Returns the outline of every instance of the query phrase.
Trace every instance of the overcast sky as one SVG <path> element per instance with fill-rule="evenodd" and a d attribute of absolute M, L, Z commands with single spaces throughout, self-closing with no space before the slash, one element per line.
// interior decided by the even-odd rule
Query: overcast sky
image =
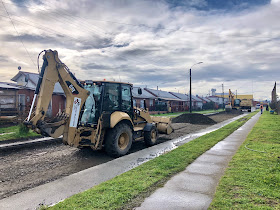
<path fill-rule="evenodd" d="M 280 84 L 280 0 L 230 0 L 226 1 L 216 0 L 143 0 L 134 1 L 128 0 L 101 0 L 57 1 L 23 0 L 19 1 L 1 0 L 0 5 L 0 71 L 1 81 L 9 81 L 18 72 L 17 68 L 21 65 L 22 71 L 37 72 L 37 56 L 42 50 L 47 49 L 57 50 L 61 59 L 79 79 L 88 79 L 97 80 L 102 79 L 129 82 L 137 86 L 152 88 L 158 87 L 162 90 L 184 93 L 189 92 L 189 70 L 192 65 L 192 93 L 206 96 L 212 88 L 222 93 L 222 83 L 226 92 L 230 89 L 238 94 L 254 94 L 254 99 L 270 99 L 271 92 L 275 81 Z M 204 63 L 193 66 L 200 61 Z"/>

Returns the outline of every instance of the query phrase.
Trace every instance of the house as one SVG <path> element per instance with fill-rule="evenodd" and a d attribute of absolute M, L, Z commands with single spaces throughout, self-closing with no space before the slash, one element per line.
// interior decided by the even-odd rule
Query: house
<path fill-rule="evenodd" d="M 218 105 L 214 102 L 211 100 L 207 98 L 202 96 L 203 97 L 201 97 L 197 95 L 196 97 L 200 98 L 202 100 L 203 104 L 202 109 L 204 110 L 208 110 L 217 109 L 218 107 Z"/>
<path fill-rule="evenodd" d="M 212 101 L 202 96 L 201 97 L 197 95 L 196 97 L 197 97 L 202 100 L 203 105 L 204 104 L 212 102 Z"/>
<path fill-rule="evenodd" d="M 144 89 L 142 89 L 142 94 L 140 94 L 139 95 L 138 90 L 140 87 L 133 87 L 132 90 L 133 102 L 133 106 L 141 108 L 144 108 L 144 103 L 146 103 L 146 107 L 151 111 L 155 111 L 155 101 L 156 97 L 150 93 L 148 92 Z"/>
<path fill-rule="evenodd" d="M 20 111 L 24 112 L 28 112 L 31 106 L 33 98 L 37 83 L 39 79 L 39 74 L 27 72 L 19 71 L 11 80 L 15 82 L 16 82 L 15 86 L 19 87 L 17 94 L 18 94 L 18 103 Z M 59 112 L 63 111 L 65 108 L 66 103 L 66 99 L 62 88 L 59 83 L 56 83 L 54 89 L 51 101 L 50 102 L 47 113 L 48 116 L 54 116 Z"/>
<path fill-rule="evenodd" d="M 182 100 L 177 97 L 166 91 L 157 90 L 145 88 L 146 91 L 150 93 L 156 97 L 155 104 L 155 108 L 156 110 L 172 112 L 178 112 L 182 106 L 182 104 L 183 100 Z"/>
<path fill-rule="evenodd" d="M 0 116 L 6 116 L 13 115 L 17 115 L 19 107 L 18 104 L 18 91 L 20 88 L 16 86 L 16 84 L 4 82 L 0 82 Z"/>
<path fill-rule="evenodd" d="M 196 96 L 192 95 L 192 106 L 194 110 L 202 110 L 203 104 L 203 100 Z"/>
<path fill-rule="evenodd" d="M 173 92 L 169 92 L 169 93 L 182 100 L 183 101 L 179 102 L 179 111 L 188 111 L 189 109 L 189 97 L 185 94 Z M 194 103 L 193 101 L 192 103 Z"/>

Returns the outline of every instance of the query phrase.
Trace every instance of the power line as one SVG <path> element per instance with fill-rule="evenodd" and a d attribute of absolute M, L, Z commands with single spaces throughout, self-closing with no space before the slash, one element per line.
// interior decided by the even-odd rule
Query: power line
<path fill-rule="evenodd" d="M 147 62 L 141 61 L 136 59 L 130 58 L 128 58 L 124 56 L 117 54 L 109 50 L 104 50 L 105 52 L 110 53 L 110 54 L 124 59 L 124 60 L 133 61 L 140 64 L 144 64 L 147 65 Z M 40 29 L 44 31 L 46 31 L 46 29 L 47 28 L 35 26 L 29 23 L 26 23 L 22 21 L 16 20 L 15 19 L 13 20 L 30 26 L 36 28 Z M 77 41 L 84 44 L 82 40 L 81 42 L 81 39 L 74 38 L 68 35 L 63 34 L 61 35 L 67 36 L 71 39 L 75 41 Z M 149 65 L 154 66 L 154 69 L 158 69 L 159 67 L 157 66 L 160 66 L 156 63 L 157 65 L 149 63 Z M 60 34 L 59 32 L 55 31 L 58 34 L 53 33 L 51 33 L 55 35 Z M 0 16 L 7 18 L 8 18 L 8 17 L 1 15 Z M 53 31 L 55 30 L 48 28 L 47 29 Z M 156 62 L 154 61 L 153 61 L 154 63 Z M 29 22 L 31 22 L 30 20 Z"/>
<path fill-rule="evenodd" d="M 134 61 L 140 63 L 147 64 L 147 62 L 140 61 L 135 59 L 125 57 L 121 55 L 115 53 L 107 49 L 106 52 L 117 55 L 117 56 L 125 59 L 128 60 Z M 70 15 L 65 12 L 64 14 L 66 14 L 70 19 L 66 19 L 71 22 L 71 18 L 72 20 L 76 20 L 72 16 L 82 19 L 81 17 L 70 14 L 72 15 Z M 69 38 L 77 41 L 84 44 L 80 39 L 74 38 L 68 35 L 69 34 L 65 35 L 65 34 L 63 35 L 69 37 Z M 143 26 L 147 27 L 144 25 L 139 25 L 127 24 L 129 25 L 140 27 Z M 157 68 L 161 65 L 156 64 L 159 66 L 157 66 L 153 64 L 149 64 L 156 67 Z M 43 9 L 39 9 L 39 10 L 48 12 L 48 10 Z M 86 21 L 82 21 L 82 22 L 84 25 L 88 23 Z M 116 22 L 115 23 L 121 24 L 125 24 L 127 23 L 120 23 Z M 46 30 L 45 29 L 41 27 L 40 29 L 42 30 Z M 106 22 L 113 22 L 115 21 L 104 21 Z M 54 31 L 53 29 L 49 29 L 49 31 Z M 31 26 L 33 27 L 40 28 L 37 26 Z M 54 19 L 56 18 L 49 16 L 50 17 Z M 103 21 L 105 20 L 96 20 L 99 21 Z M 73 25 L 75 25 L 72 23 L 68 23 Z M 157 62 L 155 61 L 151 61 L 155 63 Z M 24 6 L 25 7 L 29 8 L 30 7 Z M 61 21 L 59 18 L 58 21 Z M 149 27 L 152 28 L 156 28 L 154 27 Z M 61 34 L 61 32 L 57 33 L 60 34 Z M 10 15 L 9 18 L 10 19 L 11 19 Z M 106 33 L 102 32 L 100 33 L 104 33 L 104 34 Z M 194 33 L 198 33 L 200 32 L 196 32 Z M 28 21 L 30 22 L 29 19 Z M 23 23 L 26 24 L 28 23 Z M 166 29 L 169 30 L 171 29 Z M 190 32 L 192 31 L 187 31 Z M 214 34 L 217 35 L 219 34 Z M 59 14 L 58 12 L 57 14 Z M 22 17 L 21 19 L 23 19 Z M 21 22 L 20 20 L 19 22 Z M 30 25 L 29 23 L 28 25 Z M 56 33 L 55 35 L 57 35 Z M 3 1 L 2 2 L 3 4 Z"/>
<path fill-rule="evenodd" d="M 152 28 L 167 30 L 178 31 L 183 31 L 179 29 L 172 29 L 160 28 L 152 27 L 144 25 L 138 25 L 123 23 L 116 22 L 114 21 L 98 20 L 94 19 L 94 20 L 99 21 L 107 22 L 111 23 L 122 24 L 139 27 L 139 26 L 142 27 L 142 26 Z M 65 10 L 61 10 L 63 11 L 61 13 L 50 11 L 57 14 L 64 14 L 70 18 L 71 19 L 64 17 L 67 21 L 68 19 L 69 24 L 72 24 L 72 26 L 75 19 L 72 17 L 78 17 L 76 18 L 87 20 L 78 16 L 72 15 L 74 14 L 70 14 Z M 186 31 L 184 32 L 199 33 L 209 34 L 216 35 L 220 35 L 216 33 L 198 32 L 190 31 Z M 49 12 L 49 10 L 36 8 L 36 10 L 40 10 L 42 11 Z M 103 29 L 99 28 L 104 31 L 106 32 L 98 31 L 106 35 L 107 35 L 107 32 Z M 81 21 L 82 24 L 85 25 L 88 23 L 85 21 Z M 31 8 L 30 7 L 23 5 L 20 6 L 27 8 Z M 267 38 L 269 37 L 256 37 L 258 38 Z M 52 19 L 56 19 L 54 17 L 50 16 L 48 16 L 52 18 Z M 245 36 L 248 37 L 255 37 L 257 36 Z M 221 35 L 224 36 L 232 36 L 230 35 Z M 61 21 L 59 18 L 58 21 Z M 97 32 L 95 31 L 94 31 L 95 33 Z M 45 15 L 47 16 L 46 13 Z M 236 36 L 239 37 L 241 36 Z M 112 33 L 111 35 L 113 35 Z M 269 39 L 271 39 L 270 37 Z M 150 54 L 149 52 L 148 54 Z M 92 28 L 92 25 L 91 26 Z"/>
<path fill-rule="evenodd" d="M 67 34 L 64 34 L 60 32 L 56 31 L 53 29 L 46 27 L 39 26 L 33 25 L 30 23 L 37 24 L 29 20 L 25 20 L 29 22 L 28 23 L 15 19 L 13 19 L 13 20 L 21 23 L 44 31 L 48 30 L 48 33 L 50 33 L 54 35 L 59 35 L 66 36 L 71 39 L 71 40 L 76 41 L 83 44 L 87 44 L 88 43 L 83 43 L 87 40 L 83 41 L 80 39 L 72 37 Z M 122 58 L 126 60 L 129 60 L 134 61 L 141 64 L 147 64 L 147 62 L 140 61 L 136 59 L 128 58 L 124 56 L 117 54 L 107 49 L 108 50 L 103 50 L 106 52 L 116 56 Z M 157 68 L 159 67 L 155 65 L 150 63 L 149 65 L 155 66 Z M 9 17 L 2 15 L 0 15 L 2 17 L 9 18 Z M 151 61 L 155 63 L 157 61 L 152 60 Z M 19 19 L 23 19 L 23 20 L 25 19 L 21 18 Z M 56 32 L 56 34 L 54 33 L 52 32 Z"/>
<path fill-rule="evenodd" d="M 62 10 L 62 12 L 56 12 L 51 10 L 36 8 L 36 11 L 41 11 L 55 13 L 53 14 L 59 15 L 63 14 L 69 17 L 70 17 L 70 19 L 63 16 L 62 17 L 67 20 L 65 21 L 69 24 L 77 26 L 83 25 L 88 28 L 87 29 L 89 32 L 89 30 L 95 32 L 95 33 L 99 33 L 98 35 L 100 36 L 100 33 L 104 33 L 102 34 L 105 35 L 106 35 L 107 32 L 103 29 L 99 27 L 95 26 L 97 25 L 88 24 L 86 19 L 80 18 L 81 19 L 86 20 L 84 21 L 79 22 L 79 25 L 75 24 L 75 19 L 72 18 L 73 15 L 72 14 L 68 14 Z M 62 22 L 65 23 L 60 19 L 62 18 L 57 18 L 47 14 L 44 14 L 44 16 L 47 16 L 58 21 L 58 22 Z M 21 7 L 28 8 L 32 8 L 25 5 L 20 5 Z M 106 33 L 97 30 L 100 29 L 106 32 Z M 16 5 L 9 3 L 8 3 L 7 4 L 14 6 Z M 92 27 L 99 28 L 97 29 L 93 29 Z M 12 15 L 15 16 L 17 15 Z M 22 18 L 21 16 L 20 18 Z"/>
<path fill-rule="evenodd" d="M 228 37 L 243 38 L 249 38 L 268 39 L 274 39 L 279 37 L 265 37 L 261 36 L 245 35 L 230 35 L 212 32 L 202 31 L 183 30 L 181 29 L 171 29 L 163 27 L 157 27 L 149 26 L 145 24 L 136 24 L 120 22 L 117 21 L 105 20 L 91 18 L 91 20 L 102 22 L 124 25 L 136 27 L 144 27 L 152 29 L 160 30 L 164 30 L 168 31 L 173 32 L 179 31 L 188 33 L 203 34 L 212 35 Z M 73 14 L 69 14 L 66 10 L 61 9 L 67 16 L 74 17 L 82 19 L 85 19 L 81 17 Z M 48 11 L 49 10 L 36 8 L 38 10 L 44 11 Z M 22 7 L 29 8 L 31 8 L 25 5 L 20 5 Z M 11 4 L 10 2 L 9 4 Z M 13 3 L 12 5 L 14 5 Z M 102 30 L 104 30 L 103 28 Z"/>
<path fill-rule="evenodd" d="M 1 1 L 3 6 L 12 24 L 14 29 L 18 35 L 19 38 L 25 50 L 34 66 L 36 66 L 33 60 L 32 60 L 30 55 L 23 42 L 21 38 L 20 39 L 20 35 L 15 26 L 6 8 L 2 0 Z"/>

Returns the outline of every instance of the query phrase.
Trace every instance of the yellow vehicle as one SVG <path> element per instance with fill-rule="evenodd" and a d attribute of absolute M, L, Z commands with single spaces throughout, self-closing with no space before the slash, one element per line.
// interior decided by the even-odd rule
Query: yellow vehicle
<path fill-rule="evenodd" d="M 253 104 L 252 103 L 252 99 L 246 98 L 242 99 L 239 100 L 241 100 L 240 105 L 240 109 L 243 110 L 248 110 L 246 111 L 251 112 L 251 108 Z"/>
<path fill-rule="evenodd" d="M 226 111 L 229 112 L 232 110 L 248 110 L 246 111 L 251 112 L 252 100 L 253 99 L 245 98 L 239 99 L 235 97 L 233 93 L 232 93 L 230 89 L 229 90 L 229 104 L 225 106 Z"/>
<path fill-rule="evenodd" d="M 43 56 L 44 62 L 42 66 L 39 79 L 29 114 L 24 124 L 38 133 L 56 138 L 63 135 L 63 142 L 72 146 L 79 147 L 89 146 L 94 150 L 99 150 L 105 147 L 106 152 L 110 155 L 116 157 L 124 155 L 128 152 L 133 141 L 144 139 L 145 143 L 150 146 L 156 144 L 158 133 L 170 134 L 173 130 L 170 124 L 170 118 L 154 117 L 150 116 L 147 109 L 142 109 L 133 107 L 132 92 L 132 84 L 127 83 L 103 81 L 91 81 L 93 80 L 78 81 L 65 64 L 60 61 L 57 51 L 47 50 Z M 53 119 L 46 121 L 45 118 L 54 88 L 55 82 L 59 82 L 66 96 L 66 107 L 64 112 L 60 113 Z M 36 99 L 38 103 L 34 112 L 32 112 Z M 138 90 L 140 95 L 142 90 Z"/>

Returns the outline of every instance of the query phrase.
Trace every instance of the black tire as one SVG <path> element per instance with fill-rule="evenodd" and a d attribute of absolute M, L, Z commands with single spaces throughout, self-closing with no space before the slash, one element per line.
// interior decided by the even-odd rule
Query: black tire
<path fill-rule="evenodd" d="M 117 124 L 113 129 L 107 130 L 107 133 L 105 143 L 105 150 L 108 155 L 114 157 L 119 157 L 124 155 L 128 153 L 128 152 L 131 147 L 132 141 L 132 131 L 128 124 L 122 123 L 119 124 Z"/>
<path fill-rule="evenodd" d="M 157 142 L 158 135 L 158 131 L 156 127 L 154 125 L 151 130 L 152 131 L 144 131 L 144 140 L 146 145 L 148 146 L 152 146 L 156 144 Z"/>

